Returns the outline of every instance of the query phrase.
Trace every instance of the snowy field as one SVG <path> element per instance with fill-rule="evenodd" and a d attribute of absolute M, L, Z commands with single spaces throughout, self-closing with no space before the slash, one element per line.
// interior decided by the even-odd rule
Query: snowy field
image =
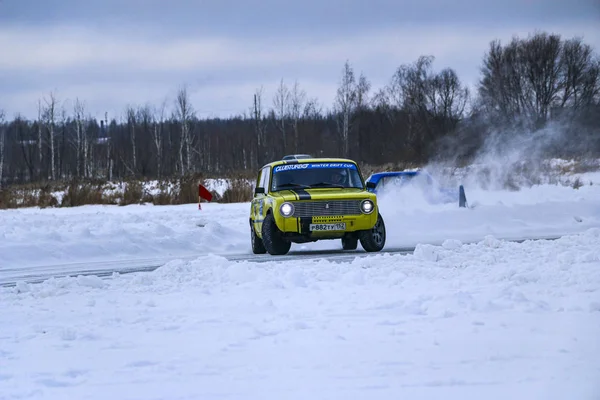
<path fill-rule="evenodd" d="M 303 253 L 315 249 L 340 250 L 339 240 L 292 246 L 299 259 L 253 263 L 249 243 L 248 204 L 163 206 L 90 206 L 67 209 L 23 209 L 0 211 L 0 280 L 53 266 L 59 271 L 104 261 L 106 267 L 125 260 L 162 260 L 165 265 L 152 272 L 114 275 L 104 280 L 95 276 L 53 278 L 42 283 L 0 288 L 0 399 L 397 399 L 600 399 L 600 176 L 591 174 L 578 190 L 565 186 L 543 185 L 512 192 L 481 190 L 466 186 L 470 209 L 460 209 L 455 205 L 425 205 L 416 193 L 404 193 L 380 199 L 388 230 L 387 248 L 416 246 L 414 254 L 380 254 L 344 263 L 299 258 Z M 516 242 L 501 240 L 561 236 L 558 240 Z M 250 260 L 233 262 L 224 258 L 230 254 L 246 255 Z"/>
<path fill-rule="evenodd" d="M 76 262 L 82 270 L 90 262 L 107 262 L 106 268 L 110 268 L 110 261 L 167 261 L 176 257 L 193 257 L 211 254 L 251 254 L 248 218 L 250 207 L 248 203 L 228 204 L 203 203 L 200 211 L 197 204 L 174 206 L 131 205 L 127 206 L 104 206 L 100 205 L 50 209 L 29 208 L 0 211 L 0 280 L 21 270 L 39 270 L 43 267 L 52 267 L 57 271 L 69 271 Z M 465 242 L 477 241 L 489 234 L 502 239 L 539 238 L 581 232 L 588 228 L 600 226 L 600 173 L 592 173 L 585 176 L 585 185 L 576 190 L 568 186 L 542 185 L 513 192 L 481 190 L 470 184 L 466 188 L 470 209 L 461 209 L 455 204 L 428 205 L 419 191 L 405 191 L 380 198 L 380 207 L 388 229 L 387 248 L 414 246 L 419 243 L 441 244 L 445 239 L 456 239 Z M 292 245 L 292 251 L 303 251 L 317 249 L 341 249 L 341 241 L 324 241 L 315 243 Z M 94 264 L 93 269 L 103 268 Z"/>

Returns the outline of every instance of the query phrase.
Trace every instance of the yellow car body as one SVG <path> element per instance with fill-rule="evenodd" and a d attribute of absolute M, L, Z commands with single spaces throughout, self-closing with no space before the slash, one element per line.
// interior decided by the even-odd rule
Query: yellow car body
<path fill-rule="evenodd" d="M 377 205 L 376 194 L 369 192 L 359 167 L 354 161 L 342 158 L 303 158 L 287 157 L 263 166 L 258 173 L 254 197 L 251 203 L 250 216 L 251 240 L 253 253 L 287 254 L 292 243 L 303 243 L 329 239 L 341 239 L 343 248 L 349 250 L 357 249 L 358 240 L 366 251 L 380 251 L 385 243 L 385 227 Z"/>

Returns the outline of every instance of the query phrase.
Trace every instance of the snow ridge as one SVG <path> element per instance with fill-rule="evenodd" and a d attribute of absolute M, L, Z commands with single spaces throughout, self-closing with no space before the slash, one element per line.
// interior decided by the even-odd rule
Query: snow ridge
<path fill-rule="evenodd" d="M 323 260 L 256 263 L 229 261 L 220 256 L 209 254 L 191 261 L 175 260 L 150 273 L 117 275 L 105 280 L 91 276 L 48 280 L 43 283 L 1 289 L 0 393 L 8 398 L 165 399 L 216 398 L 257 399 L 294 399 L 319 398 L 384 399 L 404 397 L 414 399 L 596 399 L 599 392 L 600 318 L 600 229 L 594 228 L 556 240 L 515 243 L 500 240 L 491 235 L 473 245 L 450 239 L 439 246 L 421 244 L 412 255 L 383 254 L 340 264 Z"/>

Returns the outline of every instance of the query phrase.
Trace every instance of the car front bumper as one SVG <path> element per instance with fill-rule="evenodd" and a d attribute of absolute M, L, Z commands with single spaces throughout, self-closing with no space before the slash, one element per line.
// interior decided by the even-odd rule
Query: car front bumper
<path fill-rule="evenodd" d="M 285 218 L 281 216 L 275 220 L 281 232 L 295 234 L 308 235 L 315 238 L 322 237 L 337 237 L 346 233 L 371 229 L 375 224 L 377 220 L 377 209 L 370 214 L 353 215 L 343 216 L 318 216 L 295 218 L 296 217 Z M 344 224 L 343 228 L 339 224 Z"/>

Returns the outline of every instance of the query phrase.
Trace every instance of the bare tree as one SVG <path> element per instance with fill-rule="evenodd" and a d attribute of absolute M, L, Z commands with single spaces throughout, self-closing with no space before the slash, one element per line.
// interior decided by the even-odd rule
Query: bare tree
<path fill-rule="evenodd" d="M 355 88 L 356 83 L 355 79 L 354 72 L 348 60 L 347 60 L 344 65 L 341 78 L 337 92 L 334 106 L 335 110 L 339 113 L 338 128 L 341 137 L 342 145 L 342 153 L 344 157 L 349 157 L 349 134 L 351 127 L 351 116 L 355 107 L 357 92 Z"/>
<path fill-rule="evenodd" d="M 306 92 L 302 89 L 300 89 L 297 81 L 295 81 L 294 85 L 290 93 L 290 109 L 289 113 L 292 120 L 292 126 L 294 133 L 294 147 L 295 153 L 299 153 L 299 132 L 298 125 L 299 121 L 302 117 L 302 113 L 306 102 Z"/>
<path fill-rule="evenodd" d="M 126 116 L 127 124 L 129 128 L 131 148 L 132 150 L 132 167 L 131 169 L 135 172 L 137 172 L 137 143 L 136 139 L 137 119 L 136 111 L 133 106 L 127 106 L 126 111 Z"/>
<path fill-rule="evenodd" d="M 187 88 L 188 87 L 184 86 L 178 90 L 176 101 L 176 116 L 179 121 L 181 127 L 180 136 L 179 159 L 182 176 L 188 173 L 191 168 L 191 146 L 192 148 L 190 128 L 191 121 L 195 113 L 191 104 Z M 186 158 L 184 164 L 184 149 Z"/>
<path fill-rule="evenodd" d="M 252 113 L 254 125 L 255 134 L 257 139 L 257 165 L 261 166 L 265 160 L 266 156 L 264 148 L 266 144 L 266 126 L 263 115 L 262 99 L 263 97 L 264 89 L 261 85 L 261 87 L 255 91 L 253 98 L 253 104 Z"/>
<path fill-rule="evenodd" d="M 561 40 L 559 35 L 549 35 L 545 33 L 541 33 L 535 35 L 528 40 L 524 40 L 519 43 L 519 56 L 523 70 L 522 74 L 524 91 L 522 95 L 528 111 L 528 116 L 536 121 L 536 123 L 544 123 L 550 116 L 550 107 L 555 100 L 560 89 L 560 68 Z"/>
<path fill-rule="evenodd" d="M 65 155 L 67 151 L 68 144 L 67 135 L 67 127 L 69 119 L 64 103 L 59 110 L 60 120 L 57 132 L 61 134 L 57 140 L 57 156 L 56 154 L 57 174 L 60 179 L 65 176 L 65 168 L 67 168 L 65 160 Z"/>
<path fill-rule="evenodd" d="M 401 67 L 402 72 L 399 84 L 402 95 L 401 99 L 403 108 L 414 113 L 418 113 L 427 110 L 428 106 L 428 98 L 427 94 L 431 77 L 431 66 L 434 60 L 434 56 L 420 56 L 414 64 Z"/>
<path fill-rule="evenodd" d="M 2 177 L 3 185 L 64 178 L 70 176 L 105 176 L 109 179 L 123 179 L 134 173 L 138 178 L 163 179 L 192 172 L 196 169 L 222 174 L 245 169 L 256 170 L 256 165 L 272 160 L 285 139 L 286 150 L 319 155 L 343 154 L 372 165 L 401 161 L 427 163 L 446 153 L 450 162 L 469 162 L 495 130 L 505 135 L 531 132 L 549 119 L 560 121 L 555 130 L 568 142 L 552 143 L 548 155 L 554 157 L 598 156 L 600 149 L 600 66 L 597 52 L 577 38 L 558 43 L 553 35 L 536 35 L 525 39 L 516 39 L 503 46 L 498 42 L 492 44 L 484 58 L 477 95 L 473 98 L 450 67 L 433 72 L 433 57 L 425 56 L 391 71 L 391 81 L 382 88 L 372 88 L 365 75 L 353 72 L 349 62 L 344 65 L 331 111 L 315 98 L 308 98 L 299 82 L 276 82 L 280 95 L 266 103 L 262 88 L 256 91 L 244 115 L 227 118 L 200 119 L 195 116 L 186 89 L 171 104 L 138 106 L 109 121 L 106 113 L 99 122 L 89 116 L 88 107 L 80 97 L 70 106 L 69 119 L 61 119 L 62 103 L 40 95 L 37 114 L 31 122 L 16 114 L 15 120 L 3 123 Z"/>
<path fill-rule="evenodd" d="M 429 107 L 433 115 L 440 118 L 457 122 L 462 119 L 467 104 L 469 99 L 469 92 L 468 87 L 462 85 L 458 76 L 454 70 L 450 68 L 446 68 L 438 74 L 430 79 L 427 94 L 429 101 Z"/>
<path fill-rule="evenodd" d="M 316 97 L 314 97 L 308 100 L 307 100 L 303 108 L 302 114 L 304 119 L 318 119 L 322 115 L 323 111 L 323 106 Z"/>
<path fill-rule="evenodd" d="M 372 107 L 379 112 L 386 116 L 387 120 L 394 123 L 394 111 L 400 107 L 395 107 L 391 104 L 391 100 L 390 94 L 395 93 L 390 88 L 390 86 L 385 86 L 375 92 L 370 101 Z"/>
<path fill-rule="evenodd" d="M 584 44 L 580 38 L 575 38 L 563 42 L 561 58 L 562 64 L 562 78 L 563 82 L 561 107 L 569 106 L 574 109 L 578 109 L 583 105 L 588 105 L 593 104 L 600 94 L 600 59 L 594 59 L 594 55 L 591 46 Z"/>
<path fill-rule="evenodd" d="M 166 99 L 162 104 L 159 110 L 155 110 L 153 118 L 153 135 L 152 135 L 157 154 L 157 173 L 158 179 L 161 179 L 162 175 L 163 144 L 163 128 L 165 121 L 166 103 Z"/>
<path fill-rule="evenodd" d="M 368 80 L 365 75 L 361 73 L 356 89 L 356 107 L 361 110 L 368 108 L 369 102 L 369 92 L 371 88 L 371 84 Z"/>
<path fill-rule="evenodd" d="M 104 119 L 104 123 L 103 123 L 105 131 L 102 140 L 106 142 L 106 176 L 109 181 L 112 181 L 113 177 L 113 171 L 114 163 L 113 152 L 112 154 L 113 147 L 111 137 L 111 132 L 110 128 L 108 124 L 108 114 L 109 113 L 105 112 Z"/>
<path fill-rule="evenodd" d="M 286 123 L 286 119 L 288 118 L 288 114 L 290 98 L 290 92 L 284 82 L 282 78 L 273 99 L 274 111 L 276 118 L 278 128 L 282 137 L 283 143 L 283 148 L 284 154 L 287 150 Z"/>
<path fill-rule="evenodd" d="M 38 99 L 38 108 L 37 131 L 37 137 L 38 159 L 39 164 L 38 169 L 38 174 L 41 174 L 41 170 L 43 167 L 43 128 L 44 124 L 43 119 L 43 110 L 40 99 Z"/>
<path fill-rule="evenodd" d="M 56 127 L 56 113 L 57 101 L 55 93 L 51 92 L 48 98 L 44 98 L 46 105 L 43 112 L 46 126 L 47 126 L 49 138 L 50 164 L 51 179 L 56 181 L 56 141 L 55 137 Z"/>
<path fill-rule="evenodd" d="M 594 103 L 600 92 L 600 70 L 598 62 L 594 57 L 591 47 L 583 44 L 580 39 L 562 41 L 559 35 L 552 35 L 545 33 L 537 33 L 525 39 L 515 38 L 504 47 L 497 41 L 491 42 L 489 50 L 485 55 L 482 70 L 483 75 L 478 88 L 482 104 L 489 113 L 497 116 L 507 122 L 518 120 L 534 128 L 543 126 L 550 117 L 552 109 L 568 107 L 572 110 L 577 110 L 581 105 Z"/>
<path fill-rule="evenodd" d="M 77 98 L 75 102 L 74 109 L 75 137 L 72 144 L 76 152 L 76 176 L 81 177 L 82 175 L 86 177 L 88 176 L 88 145 L 86 124 L 84 120 L 85 104 Z"/>

